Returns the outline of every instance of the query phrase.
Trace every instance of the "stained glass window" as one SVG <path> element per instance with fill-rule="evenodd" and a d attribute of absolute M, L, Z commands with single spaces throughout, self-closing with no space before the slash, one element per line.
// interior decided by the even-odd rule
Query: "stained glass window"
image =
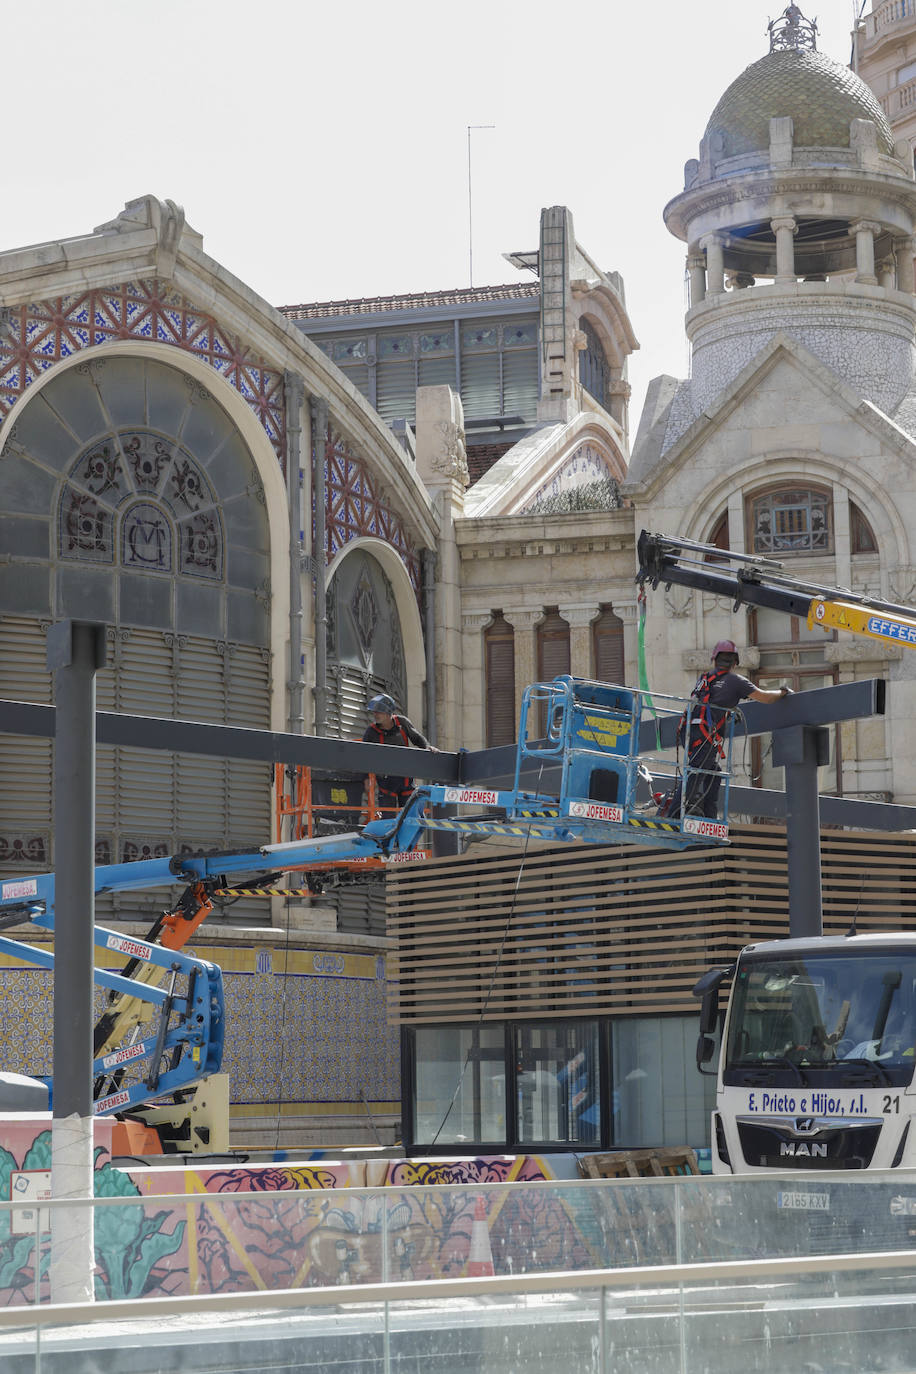
<path fill-rule="evenodd" d="M 763 554 L 792 552 L 809 553 L 827 553 L 832 550 L 831 501 L 828 493 L 814 489 L 788 488 L 767 493 L 752 500 L 752 527 L 754 552 Z"/>
<path fill-rule="evenodd" d="M 125 429 L 93 443 L 71 466 L 59 503 L 59 551 L 62 559 L 114 563 L 116 546 L 123 568 L 218 579 L 223 577 L 223 531 L 214 490 L 199 464 L 178 443 L 152 431 Z"/>
<path fill-rule="evenodd" d="M 121 561 L 123 566 L 134 570 L 168 572 L 172 570 L 172 534 L 170 524 L 161 508 L 148 502 L 138 502 L 129 507 L 122 519 L 121 530 Z"/>

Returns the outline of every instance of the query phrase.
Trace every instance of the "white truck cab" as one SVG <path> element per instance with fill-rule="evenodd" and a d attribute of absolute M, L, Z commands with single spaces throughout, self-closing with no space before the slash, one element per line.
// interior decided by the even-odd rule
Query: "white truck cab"
<path fill-rule="evenodd" d="M 713 1173 L 734 1173 L 794 1169 L 887 1169 L 916 1167 L 916 1130 L 911 1128 L 916 1102 L 916 935 L 878 934 L 779 940 L 746 946 L 731 969 L 714 969 L 700 980 L 694 992 L 703 999 L 697 1062 L 702 1073 L 715 1055 L 714 1033 L 719 1023 L 718 989 L 731 974 L 732 986 L 723 1024 L 711 1137 Z"/>

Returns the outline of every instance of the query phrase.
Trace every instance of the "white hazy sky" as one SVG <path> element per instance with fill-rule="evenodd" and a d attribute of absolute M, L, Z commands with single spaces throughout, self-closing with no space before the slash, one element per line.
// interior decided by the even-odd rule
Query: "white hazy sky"
<path fill-rule="evenodd" d="M 695 156 L 710 111 L 729 82 L 768 50 L 766 27 L 789 0 L 632 0 L 580 0 L 567 6 L 544 0 L 464 0 L 455 6 L 399 0 L 384 3 L 277 0 L 54 0 L 4 7 L 4 99 L 8 118 L 0 249 L 77 235 L 114 216 L 127 200 L 148 192 L 181 203 L 209 253 L 275 305 L 468 285 L 467 125 L 496 125 L 473 134 L 473 284 L 516 280 L 502 252 L 536 248 L 540 207 L 563 203 L 573 211 L 577 238 L 599 264 L 622 273 L 640 351 L 631 361 L 634 435 L 647 382 L 661 372 L 685 375 L 683 248 L 663 227 L 662 207 L 683 188 L 683 162 Z M 802 9 L 819 22 L 821 51 L 848 63 L 855 0 L 809 0 Z"/>

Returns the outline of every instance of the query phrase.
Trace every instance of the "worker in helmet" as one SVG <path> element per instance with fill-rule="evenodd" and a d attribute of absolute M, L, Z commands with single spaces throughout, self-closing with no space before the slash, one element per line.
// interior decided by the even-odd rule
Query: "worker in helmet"
<path fill-rule="evenodd" d="M 734 671 L 739 663 L 739 654 L 733 640 L 721 640 L 714 646 L 711 657 L 712 669 L 702 675 L 694 686 L 689 738 L 686 743 L 689 770 L 685 812 L 712 819 L 716 818 L 721 780 L 719 761 L 724 753 L 722 742 L 728 712 L 735 709 L 746 699 L 767 704 L 777 701 L 792 693 L 792 689 L 785 685 L 773 690 L 759 688 L 750 680 Z M 666 812 L 677 817 L 680 813 L 681 787 L 679 783 Z M 685 743 L 683 722 L 679 743 Z"/>
<path fill-rule="evenodd" d="M 408 747 L 412 746 L 436 752 L 435 747 L 415 728 L 406 715 L 397 711 L 396 704 L 391 696 L 383 693 L 372 697 L 367 704 L 367 710 L 372 720 L 362 736 L 364 742 Z M 394 775 L 377 776 L 377 784 L 379 805 L 383 807 L 401 807 L 406 803 L 413 789 L 413 781 L 410 777 Z M 368 806 L 368 781 L 364 783 L 363 810 Z"/>

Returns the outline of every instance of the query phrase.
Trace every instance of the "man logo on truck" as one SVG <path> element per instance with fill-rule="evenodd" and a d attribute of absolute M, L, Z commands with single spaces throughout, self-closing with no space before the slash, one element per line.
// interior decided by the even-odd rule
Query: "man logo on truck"
<path fill-rule="evenodd" d="M 827 1158 L 828 1149 L 826 1143 L 785 1141 L 780 1143 L 780 1156 Z"/>

